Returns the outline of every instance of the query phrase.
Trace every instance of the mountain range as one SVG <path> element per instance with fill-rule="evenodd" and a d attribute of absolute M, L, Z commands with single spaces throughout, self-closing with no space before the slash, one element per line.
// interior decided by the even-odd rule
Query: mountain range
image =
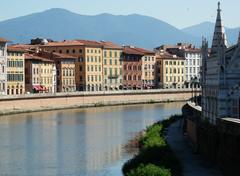
<path fill-rule="evenodd" d="M 206 36 L 209 40 L 211 42 L 212 35 L 214 27 L 214 23 L 206 22 L 197 25 L 182 29 L 179 29 L 165 22 L 155 18 L 137 14 L 125 15 L 114 15 L 106 13 L 92 16 L 77 14 L 64 9 L 54 8 L 38 13 L 31 14 L 26 16 L 19 17 L 0 22 L 0 36 L 8 39 L 15 43 L 29 43 L 30 39 L 39 37 L 42 38 L 49 38 L 55 40 L 82 39 L 112 41 L 119 44 L 134 45 L 151 49 L 163 44 L 174 44 L 180 42 L 186 43 L 186 42 L 195 44 L 195 45 L 200 47 L 202 35 Z M 234 29 L 226 28 L 226 30 L 230 43 L 236 43 L 239 28 Z"/>

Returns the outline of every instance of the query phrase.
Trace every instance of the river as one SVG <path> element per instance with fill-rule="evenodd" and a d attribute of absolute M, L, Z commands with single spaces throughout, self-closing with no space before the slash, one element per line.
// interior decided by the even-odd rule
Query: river
<path fill-rule="evenodd" d="M 66 175 L 73 176 L 77 175 L 82 176 L 122 176 L 121 169 L 124 162 L 134 155 L 122 147 L 140 131 L 157 121 L 168 117 L 173 114 L 179 114 L 184 103 L 179 102 L 175 103 L 151 104 L 90 108 L 82 109 L 52 111 L 13 115 L 0 117 L 0 175 L 32 176 L 39 175 L 43 176 Z"/>

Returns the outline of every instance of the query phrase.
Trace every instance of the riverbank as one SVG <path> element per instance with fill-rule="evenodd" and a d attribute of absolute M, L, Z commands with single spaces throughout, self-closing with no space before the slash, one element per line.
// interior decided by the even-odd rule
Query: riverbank
<path fill-rule="evenodd" d="M 179 91 L 173 90 L 153 90 L 131 91 L 105 92 L 96 92 L 70 93 L 64 94 L 62 93 L 54 95 L 47 95 L 47 94 L 32 96 L 34 95 L 28 95 L 12 97 L 0 97 L 0 115 L 6 115 L 24 113 L 37 112 L 55 110 L 67 109 L 86 108 L 90 107 L 113 106 L 135 104 L 161 103 L 167 102 L 171 102 L 186 101 L 191 98 L 192 94 L 191 90 L 180 90 Z"/>
<path fill-rule="evenodd" d="M 148 127 L 144 135 L 140 138 L 138 142 L 139 146 L 139 153 L 131 159 L 125 163 L 122 169 L 124 175 L 131 176 L 139 175 L 141 172 L 141 175 L 148 176 L 152 175 L 157 176 L 182 176 L 182 168 L 180 163 L 172 151 L 167 142 L 165 137 L 167 129 L 169 125 L 182 118 L 182 116 L 173 116 L 166 120 L 156 123 L 152 126 Z"/>

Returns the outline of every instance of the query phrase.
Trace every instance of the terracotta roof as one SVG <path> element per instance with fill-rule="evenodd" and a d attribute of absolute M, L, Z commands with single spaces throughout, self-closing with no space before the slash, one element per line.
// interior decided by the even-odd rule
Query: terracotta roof
<path fill-rule="evenodd" d="M 22 52 L 22 53 L 26 52 L 26 50 L 22 48 L 18 47 L 8 46 L 7 49 L 8 52 Z"/>
<path fill-rule="evenodd" d="M 50 46 L 48 47 L 55 46 L 77 46 L 82 45 L 84 44 L 76 40 L 63 40 L 65 41 L 55 42 L 50 42 L 44 45 L 40 45 L 40 47 L 43 46 Z"/>
<path fill-rule="evenodd" d="M 100 42 L 89 40 L 81 40 L 77 39 L 79 40 L 75 40 L 81 43 L 86 46 L 95 47 L 103 47 L 103 44 Z"/>
<path fill-rule="evenodd" d="M 139 55 L 144 56 L 144 54 L 143 53 L 139 51 L 134 49 L 135 48 L 128 47 L 124 47 L 123 49 L 123 53 L 126 54 Z"/>
<path fill-rule="evenodd" d="M 53 46 L 80 46 L 78 45 L 83 46 L 97 47 L 101 47 L 103 46 L 100 42 L 88 40 L 82 40 L 79 39 L 75 40 L 66 40 L 59 42 L 50 42 L 44 45 L 41 46 L 45 46 L 49 47 Z"/>
<path fill-rule="evenodd" d="M 189 48 L 185 49 L 182 49 L 186 52 L 194 52 L 198 53 L 201 52 L 201 49 L 197 48 Z"/>
<path fill-rule="evenodd" d="M 69 59 L 78 59 L 78 57 L 70 55 L 60 53 L 54 52 L 53 53 L 54 57 L 56 58 Z"/>
<path fill-rule="evenodd" d="M 28 53 L 26 54 L 25 55 L 25 59 L 28 60 L 36 60 L 46 62 L 55 62 L 49 59 L 47 59 L 43 57 L 38 56 L 34 54 L 30 54 Z"/>
<path fill-rule="evenodd" d="M 165 59 L 180 60 L 185 60 L 185 58 L 183 57 L 178 57 L 177 55 L 173 55 L 167 52 L 162 52 L 164 53 L 161 53 L 156 56 L 156 60 L 161 59 Z"/>
<path fill-rule="evenodd" d="M 28 50 L 29 49 L 33 49 L 38 48 L 38 45 L 34 45 L 24 44 L 14 44 L 16 45 L 11 45 L 11 47 L 21 48 L 24 49 Z M 8 47 L 9 47 L 9 46 L 8 45 Z"/>
<path fill-rule="evenodd" d="M 103 48 L 110 49 L 122 49 L 122 47 L 120 45 L 113 43 L 109 41 L 101 41 L 101 43 L 103 46 Z"/>
<path fill-rule="evenodd" d="M 0 38 L 0 42 L 2 43 L 6 43 L 11 42 L 9 40 L 2 38 Z"/>
<path fill-rule="evenodd" d="M 144 55 L 155 55 L 155 52 L 148 50 L 147 50 L 143 48 L 139 48 L 135 47 L 134 49 L 140 52 L 144 53 Z"/>
<path fill-rule="evenodd" d="M 147 50 L 142 48 L 125 46 L 123 50 L 124 52 L 124 53 L 129 54 L 144 55 L 142 56 L 147 55 L 154 55 L 156 54 L 152 51 Z"/>

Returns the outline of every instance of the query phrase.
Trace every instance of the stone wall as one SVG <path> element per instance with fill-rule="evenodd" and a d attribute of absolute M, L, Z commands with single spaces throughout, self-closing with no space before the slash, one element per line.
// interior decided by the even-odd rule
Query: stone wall
<path fill-rule="evenodd" d="M 16 96 L 0 97 L 0 115 L 7 114 L 26 112 L 40 111 L 45 110 L 51 110 L 69 108 L 76 108 L 93 106 L 114 105 L 128 104 L 143 103 L 166 102 L 171 101 L 185 101 L 191 98 L 192 94 L 191 90 L 178 90 L 180 91 L 172 90 L 144 90 L 142 91 L 128 91 L 106 92 L 85 92 L 71 93 L 63 94 L 65 93 L 51 94 L 25 95 L 21 96 Z"/>
<path fill-rule="evenodd" d="M 183 107 L 183 112 L 185 119 L 186 117 L 185 124 L 185 130 L 192 142 L 194 142 L 196 148 L 199 153 L 207 160 L 217 164 L 222 171 L 224 176 L 232 176 L 239 175 L 240 161 L 240 120 L 234 119 L 219 119 L 216 125 L 211 125 L 209 122 L 201 120 L 201 116 L 198 116 L 202 113 L 198 109 L 194 108 L 189 104 L 188 104 Z"/>

